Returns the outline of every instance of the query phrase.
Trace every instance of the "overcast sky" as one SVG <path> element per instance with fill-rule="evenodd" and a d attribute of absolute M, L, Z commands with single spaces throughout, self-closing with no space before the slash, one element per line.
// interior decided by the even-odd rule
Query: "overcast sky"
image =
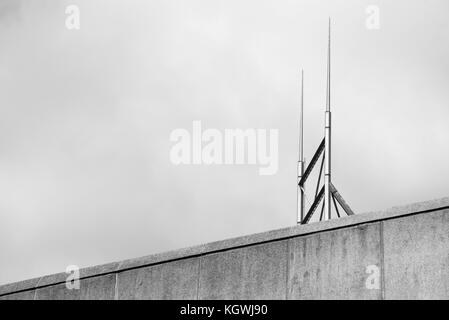
<path fill-rule="evenodd" d="M 108 0 L 36 1 L 0 0 L 0 284 L 62 271 L 71 263 L 82 267 L 136 257 L 216 240 L 294 225 L 296 220 L 296 171 L 301 67 L 305 69 L 305 155 L 309 160 L 323 136 L 325 90 L 327 19 L 332 16 L 332 50 L 333 182 L 357 214 L 393 206 L 447 196 L 449 188 L 449 25 L 447 0 L 417 1 L 344 0 L 336 1 L 185 0 L 117 1 Z M 170 161 L 170 133 L 177 128 L 192 130 L 193 120 L 201 120 L 204 128 L 279 129 L 279 171 L 273 176 L 260 176 L 257 167 L 249 165 L 221 166 L 175 166 Z M 80 30 L 67 30 L 65 9 L 71 3 L 80 7 Z M 377 5 L 380 10 L 380 30 L 370 30 L 365 26 L 367 5 Z"/>

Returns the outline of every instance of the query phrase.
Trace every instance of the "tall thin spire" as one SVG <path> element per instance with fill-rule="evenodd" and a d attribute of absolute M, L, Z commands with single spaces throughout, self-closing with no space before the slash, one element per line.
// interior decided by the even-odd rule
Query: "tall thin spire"
<path fill-rule="evenodd" d="M 300 147 L 298 165 L 298 223 L 305 224 L 309 223 L 312 216 L 322 201 L 323 204 L 319 221 L 332 219 L 332 208 L 331 204 L 333 203 L 335 207 L 335 212 L 340 219 L 337 202 L 347 215 L 353 215 L 354 213 L 347 203 L 343 199 L 333 184 L 331 178 L 331 111 L 330 109 L 331 101 L 331 20 L 329 16 L 328 27 L 327 59 L 326 86 L 326 105 L 324 127 L 324 137 L 306 169 L 304 171 L 305 161 L 303 158 L 302 142 L 303 126 L 303 79 L 303 74 L 301 71 L 301 103 L 300 126 Z M 304 190 L 305 184 L 316 163 L 321 156 L 322 161 L 318 178 L 314 201 L 313 201 L 306 214 L 304 204 L 305 197 Z M 319 190 L 320 179 L 324 170 L 324 186 Z"/>
<path fill-rule="evenodd" d="M 326 101 L 325 124 L 325 144 L 324 157 L 325 161 L 324 180 L 324 220 L 331 220 L 331 122 L 330 99 L 330 69 L 331 65 L 330 63 L 331 47 L 330 49 L 331 41 L 331 21 L 329 17 L 328 34 L 328 42 L 327 65 L 327 80 Z"/>
<path fill-rule="evenodd" d="M 301 94 L 300 113 L 300 121 L 299 140 L 299 161 L 303 161 L 304 160 L 303 151 L 303 131 L 304 131 L 303 126 L 303 122 L 304 94 L 304 72 L 305 71 L 301 70 Z"/>
<path fill-rule="evenodd" d="M 304 220 L 304 191 L 303 187 L 299 184 L 303 176 L 305 163 L 304 164 L 303 145 L 303 119 L 304 97 L 304 73 L 301 69 L 301 91 L 300 112 L 300 116 L 299 123 L 300 127 L 299 132 L 299 155 L 297 167 L 297 184 L 298 182 L 297 191 L 297 222 L 300 223 Z"/>
<path fill-rule="evenodd" d="M 330 75 L 331 63 L 330 59 L 331 51 L 331 20 L 329 16 L 328 27 L 328 43 L 327 62 L 327 81 L 326 100 L 326 111 L 330 111 L 330 85 L 331 85 L 330 81 L 331 73 Z"/>

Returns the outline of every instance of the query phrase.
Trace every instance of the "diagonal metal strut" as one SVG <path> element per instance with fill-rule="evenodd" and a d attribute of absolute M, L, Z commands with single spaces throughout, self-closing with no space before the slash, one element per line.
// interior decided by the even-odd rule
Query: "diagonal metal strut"
<path fill-rule="evenodd" d="M 319 189 L 320 182 L 323 169 L 324 162 L 325 158 L 323 154 L 322 159 L 322 160 L 319 173 L 318 178 L 316 189 L 315 197 L 317 197 Z"/>
<path fill-rule="evenodd" d="M 315 199 L 308 212 L 301 223 L 302 224 L 307 224 L 318 206 L 321 200 L 324 196 L 324 186 L 323 186 Z"/>
<path fill-rule="evenodd" d="M 338 218 L 340 218 L 340 214 L 338 208 L 338 206 L 336 202 L 334 194 L 332 194 L 332 198 L 335 208 Z"/>
<path fill-rule="evenodd" d="M 325 145 L 325 139 L 323 139 L 318 148 L 307 168 L 298 184 L 298 185 L 302 187 L 310 174 L 314 166 L 315 165 L 324 149 Z"/>
<path fill-rule="evenodd" d="M 337 201 L 347 214 L 348 216 L 353 215 L 355 214 L 339 193 L 332 183 L 330 185 L 331 192 Z"/>

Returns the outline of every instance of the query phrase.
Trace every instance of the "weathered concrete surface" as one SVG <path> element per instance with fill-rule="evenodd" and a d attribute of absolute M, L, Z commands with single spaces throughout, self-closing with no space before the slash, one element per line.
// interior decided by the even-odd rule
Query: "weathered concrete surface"
<path fill-rule="evenodd" d="M 201 257 L 201 268 L 199 282 L 199 299 L 286 299 L 286 293 L 287 249 L 287 241 L 279 241 L 266 244 L 247 247 L 239 249 L 208 255 Z"/>
<path fill-rule="evenodd" d="M 293 238 L 289 242 L 288 299 L 381 299 L 381 288 L 368 290 L 365 284 L 367 277 L 366 270 L 368 266 L 376 265 L 378 268 L 381 264 L 380 231 L 379 223 L 372 223 L 350 228 L 321 233 L 309 236 Z"/>
<path fill-rule="evenodd" d="M 39 281 L 39 278 L 25 280 L 24 281 L 8 284 L 1 286 L 0 287 L 0 299 L 2 299 L 2 297 L 6 297 L 5 294 L 16 292 L 19 292 L 23 290 L 29 290 L 26 294 L 19 293 L 16 295 L 14 295 L 18 298 L 23 297 L 28 297 L 27 300 L 33 299 L 34 297 L 34 291 L 29 291 L 31 290 L 30 289 L 34 288 L 38 285 Z"/>
<path fill-rule="evenodd" d="M 36 289 L 35 300 L 108 300 L 113 300 L 115 296 L 115 284 L 116 276 L 113 274 L 108 275 L 83 279 L 80 284 L 80 289 L 68 289 L 64 283 L 50 286 L 39 289 Z"/>
<path fill-rule="evenodd" d="M 20 292 L 2 296 L 0 296 L 0 300 L 34 300 L 35 292 L 35 290 L 27 290 L 29 291 Z"/>
<path fill-rule="evenodd" d="M 384 248 L 385 265 L 384 266 L 386 299 L 449 299 L 449 209 L 392 220 L 383 222 Z"/>
<path fill-rule="evenodd" d="M 69 290 L 65 288 L 66 273 L 60 273 L 0 286 L 0 299 L 218 299 L 363 299 L 430 298 L 449 299 L 449 197 L 400 207 L 302 226 L 298 226 L 246 236 L 134 259 L 81 269 L 81 290 Z M 368 282 L 369 277 L 377 276 L 378 281 Z M 378 269 L 377 273 L 366 273 L 373 268 Z"/>
<path fill-rule="evenodd" d="M 118 273 L 118 299 L 145 299 L 149 300 L 162 299 L 174 299 L 178 300 L 189 299 L 197 299 L 198 290 L 199 258 L 194 258 L 175 261 L 148 267 L 140 268 L 135 269 Z"/>

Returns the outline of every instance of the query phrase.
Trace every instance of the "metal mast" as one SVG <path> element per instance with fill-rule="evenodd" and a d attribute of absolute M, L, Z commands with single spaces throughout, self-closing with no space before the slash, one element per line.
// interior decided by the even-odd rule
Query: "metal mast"
<path fill-rule="evenodd" d="M 304 218 L 304 188 L 299 183 L 300 182 L 304 172 L 304 165 L 305 165 L 303 153 L 303 115 L 304 93 L 304 73 L 301 69 L 301 97 L 300 110 L 300 114 L 299 127 L 300 125 L 299 134 L 299 158 L 297 168 L 297 185 L 298 183 L 297 189 L 297 222 L 300 223 Z"/>
<path fill-rule="evenodd" d="M 324 192 L 324 220 L 331 220 L 331 192 L 330 188 L 331 182 L 331 122 L 330 99 L 330 52 L 331 22 L 329 17 L 328 34 L 328 41 L 327 64 L 327 79 L 326 100 L 325 123 L 325 150 L 324 155 L 325 159 L 324 184 L 325 189 Z"/>
<path fill-rule="evenodd" d="M 340 213 L 337 202 L 347 215 L 355 214 L 334 186 L 331 180 L 331 116 L 330 105 L 331 97 L 330 93 L 331 85 L 331 63 L 330 59 L 331 51 L 331 22 L 329 17 L 328 34 L 327 71 L 325 123 L 325 128 L 324 137 L 307 167 L 304 171 L 305 163 L 303 153 L 303 72 L 301 74 L 301 101 L 299 143 L 299 150 L 298 173 L 297 175 L 298 183 L 297 195 L 298 199 L 298 223 L 303 224 L 307 224 L 311 219 L 316 210 L 322 201 L 321 213 L 318 221 L 332 219 L 332 202 L 334 206 L 336 214 L 340 219 Z M 316 186 L 315 197 L 306 214 L 304 202 L 305 196 L 304 188 L 307 180 L 315 165 L 321 157 L 321 164 Z M 323 186 L 320 185 L 322 173 L 324 180 Z"/>

